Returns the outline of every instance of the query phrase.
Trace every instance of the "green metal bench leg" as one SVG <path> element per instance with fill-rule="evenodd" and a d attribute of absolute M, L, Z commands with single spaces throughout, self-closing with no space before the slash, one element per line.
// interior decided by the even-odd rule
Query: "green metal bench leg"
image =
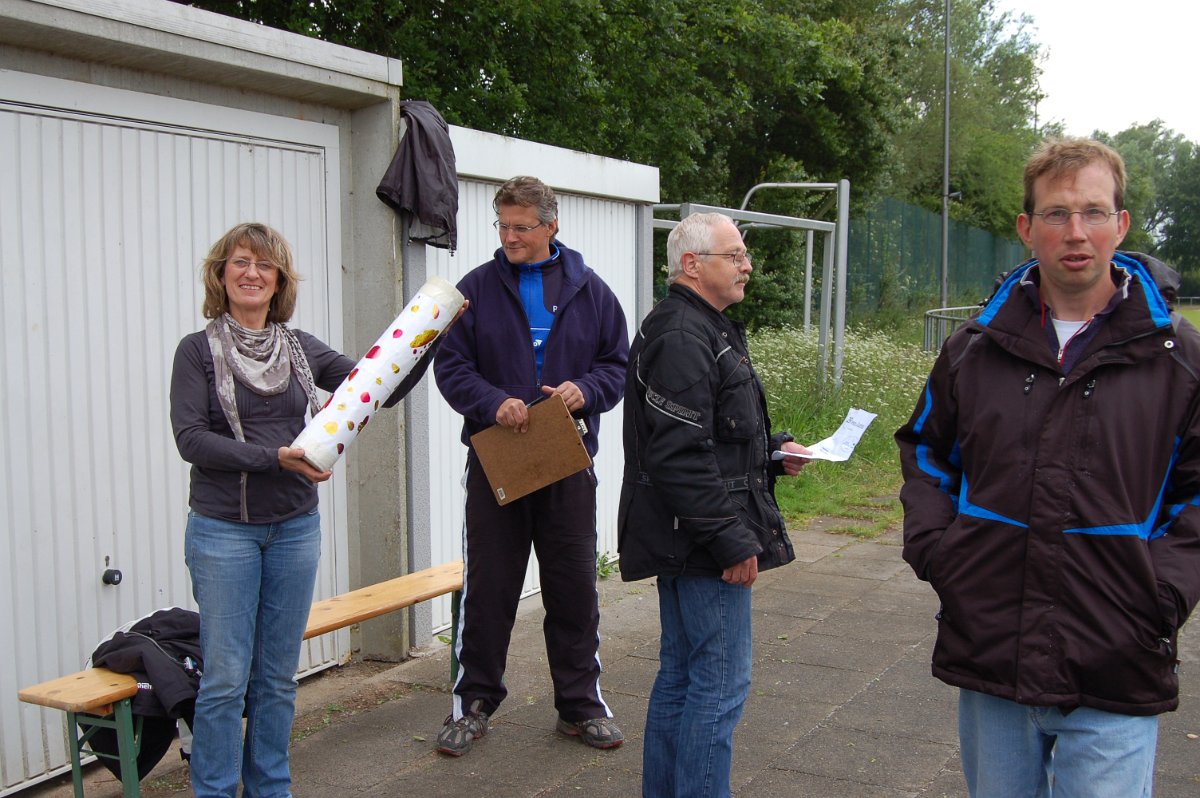
<path fill-rule="evenodd" d="M 81 736 L 75 712 L 67 711 L 67 735 L 71 767 L 74 794 L 75 798 L 84 798 L 82 776 L 81 753 L 80 755 Z"/>
<path fill-rule="evenodd" d="M 137 761 L 140 740 L 135 740 L 131 701 L 125 698 L 115 705 L 116 728 L 121 776 L 124 798 L 140 798 L 140 784 Z"/>
<path fill-rule="evenodd" d="M 451 597 L 452 607 L 451 662 L 451 682 L 454 683 L 457 679 L 459 664 L 457 656 L 457 650 L 460 608 L 461 600 L 461 591 L 454 591 Z"/>
<path fill-rule="evenodd" d="M 140 798 L 140 787 L 137 764 L 137 759 L 141 742 L 142 719 L 133 717 L 130 699 L 126 698 L 114 703 L 114 714 L 110 718 L 67 711 L 68 743 L 71 762 L 73 787 L 75 798 L 84 798 L 81 757 L 84 747 L 99 728 L 115 729 L 118 743 L 118 753 L 116 757 L 91 751 L 86 751 L 99 757 L 115 758 L 119 762 L 124 798 Z"/>

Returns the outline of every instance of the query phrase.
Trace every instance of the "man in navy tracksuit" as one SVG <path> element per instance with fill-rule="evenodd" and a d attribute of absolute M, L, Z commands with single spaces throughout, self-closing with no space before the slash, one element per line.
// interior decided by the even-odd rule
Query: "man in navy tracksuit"
<path fill-rule="evenodd" d="M 469 447 L 469 436 L 496 423 L 522 433 L 528 428 L 528 403 L 545 395 L 560 394 L 573 415 L 586 421 L 585 447 L 595 457 L 600 414 L 614 407 L 622 397 L 628 353 L 628 335 L 624 314 L 614 293 L 576 252 L 557 242 L 557 202 L 553 190 L 534 177 L 515 177 L 501 186 L 493 200 L 502 247 L 492 260 L 471 271 L 457 286 L 470 303 L 470 310 L 448 333 L 434 364 L 437 385 L 447 402 L 464 417 L 462 440 Z M 503 506 L 498 505 L 472 448 L 467 460 L 463 598 L 458 623 L 459 674 L 453 689 L 453 709 L 438 737 L 438 751 L 460 757 L 490 728 L 488 720 L 508 693 L 503 683 L 506 656 L 531 547 L 537 552 L 545 617 L 544 629 L 558 715 L 557 730 L 599 748 L 616 748 L 624 739 L 599 691 L 599 616 L 596 580 L 595 477 L 590 468 Z"/>

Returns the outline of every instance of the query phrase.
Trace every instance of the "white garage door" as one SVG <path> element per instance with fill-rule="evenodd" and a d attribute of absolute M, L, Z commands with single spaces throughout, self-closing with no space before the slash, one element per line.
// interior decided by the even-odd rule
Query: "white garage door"
<path fill-rule="evenodd" d="M 0 371 L 2 375 L 0 440 L 0 649 L 9 652 L 0 679 L 0 796 L 66 764 L 62 714 L 17 703 L 18 688 L 79 669 L 98 641 L 116 627 L 162 606 L 193 606 L 183 556 L 188 471 L 176 452 L 168 418 L 168 382 L 175 345 L 183 335 L 203 327 L 198 264 L 211 243 L 237 221 L 258 220 L 279 228 L 294 247 L 303 277 L 295 324 L 338 347 L 342 339 L 337 127 L 0 71 Z M 326 545 L 317 594 L 327 597 L 346 587 L 344 469 L 321 493 Z M 311 643 L 302 666 L 308 670 L 339 659 L 348 637 Z M 118 586 L 103 585 L 104 570 L 119 569 L 124 577 Z"/>

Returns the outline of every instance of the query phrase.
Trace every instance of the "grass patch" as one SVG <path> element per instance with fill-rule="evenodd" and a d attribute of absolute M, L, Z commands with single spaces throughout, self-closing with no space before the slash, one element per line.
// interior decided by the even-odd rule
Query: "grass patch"
<path fill-rule="evenodd" d="M 618 573 L 619 573 L 619 562 L 609 554 L 605 552 L 598 552 L 596 570 L 599 579 L 606 579 Z"/>
<path fill-rule="evenodd" d="M 901 521 L 902 513 L 897 497 L 901 482 L 897 448 L 891 435 L 909 417 L 935 358 L 901 331 L 878 331 L 856 326 L 847 330 L 843 361 L 843 381 L 840 390 L 819 382 L 817 364 L 817 334 L 794 328 L 761 329 L 750 337 L 751 356 L 767 393 L 773 429 L 790 431 L 801 444 L 812 444 L 834 433 L 852 406 L 878 414 L 849 461 L 841 463 L 814 461 L 795 479 L 780 479 L 775 492 L 785 516 L 796 527 L 817 516 L 832 516 L 846 520 L 835 529 L 860 537 L 872 537 Z"/>
<path fill-rule="evenodd" d="M 1182 306 L 1175 309 L 1185 318 L 1195 326 L 1200 327 L 1200 307 L 1194 306 Z"/>

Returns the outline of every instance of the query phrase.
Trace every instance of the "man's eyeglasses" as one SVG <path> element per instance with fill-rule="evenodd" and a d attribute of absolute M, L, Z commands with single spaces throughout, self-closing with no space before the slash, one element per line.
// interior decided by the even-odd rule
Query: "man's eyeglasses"
<path fill-rule="evenodd" d="M 502 234 L 510 232 L 514 232 L 520 235 L 526 234 L 540 227 L 545 226 L 545 222 L 540 222 L 536 225 L 531 226 L 527 225 L 508 225 L 497 220 L 493 222 L 493 226 Z"/>
<path fill-rule="evenodd" d="M 1063 208 L 1054 208 L 1041 212 L 1035 212 L 1030 215 L 1041 217 L 1045 225 L 1058 226 L 1066 225 L 1072 215 L 1079 214 L 1087 225 L 1096 226 L 1105 224 L 1111 216 L 1115 216 L 1119 212 L 1111 212 L 1095 206 L 1081 211 L 1069 211 Z"/>
<path fill-rule="evenodd" d="M 698 252 L 694 254 L 702 256 L 714 256 L 728 258 L 735 266 L 741 266 L 750 261 L 752 257 L 748 251 L 742 251 L 738 252 L 731 252 L 727 253 L 717 252 Z"/>
<path fill-rule="evenodd" d="M 234 259 L 226 262 L 240 270 L 246 270 L 253 264 L 259 272 L 274 270 L 277 266 L 269 261 L 253 261 L 243 258 Z"/>

